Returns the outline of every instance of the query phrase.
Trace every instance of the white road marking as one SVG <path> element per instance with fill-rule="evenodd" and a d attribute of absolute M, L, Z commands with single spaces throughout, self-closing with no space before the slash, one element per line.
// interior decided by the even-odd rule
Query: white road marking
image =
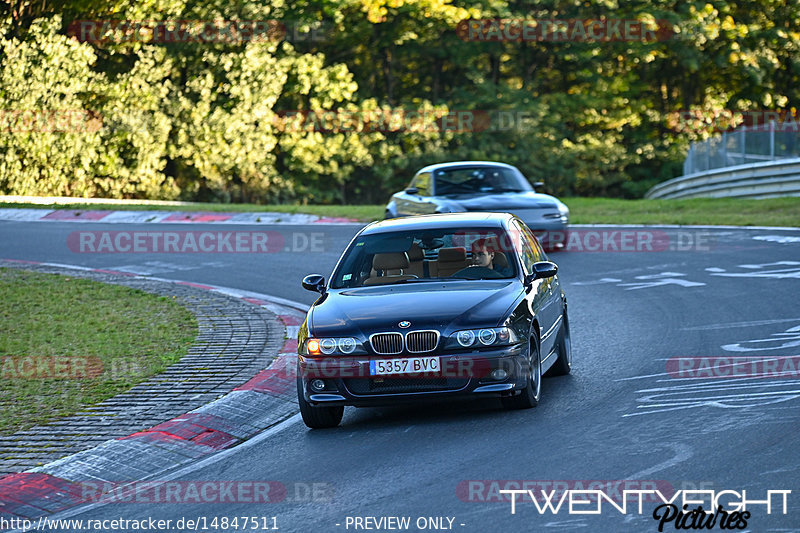
<path fill-rule="evenodd" d="M 573 282 L 569 284 L 572 285 L 583 286 L 588 285 L 595 285 L 607 283 L 616 283 L 622 281 L 621 279 L 613 278 L 602 278 L 598 280 L 579 282 Z"/>
<path fill-rule="evenodd" d="M 87 267 L 75 265 L 62 264 L 58 263 L 42 263 L 43 265 L 48 266 L 77 270 L 84 271 L 93 271 L 96 269 L 92 267 Z"/>
<path fill-rule="evenodd" d="M 762 241 L 773 242 L 783 244 L 787 244 L 800 243 L 800 237 L 795 236 L 775 235 L 760 235 L 758 236 L 753 236 L 752 239 Z"/>
<path fill-rule="evenodd" d="M 662 273 L 652 275 L 636 276 L 635 279 L 646 280 L 642 282 L 626 283 L 619 284 L 616 286 L 625 287 L 629 287 L 624 290 L 635 290 L 666 285 L 678 285 L 684 287 L 693 287 L 706 285 L 706 283 L 689 281 L 684 279 L 680 279 L 680 276 L 686 276 L 686 274 L 674 272 L 660 272 Z"/>
<path fill-rule="evenodd" d="M 775 324 L 783 322 L 800 322 L 800 317 L 796 318 L 768 319 L 766 320 L 750 321 L 727 323 L 723 323 L 700 326 L 693 326 L 682 328 L 680 329 L 687 331 L 696 331 L 720 329 L 733 328 L 738 328 L 756 326 Z"/>
<path fill-rule="evenodd" d="M 109 267 L 108 270 L 113 270 L 132 273 L 143 276 L 148 276 L 154 274 L 162 274 L 180 271 L 185 271 L 206 268 L 223 268 L 230 264 L 221 261 L 209 262 L 187 265 L 158 261 L 145 261 L 147 262 L 137 264 L 116 266 Z"/>
<path fill-rule="evenodd" d="M 620 479 L 646 479 L 655 473 L 674 466 L 690 459 L 693 455 L 691 447 L 685 444 L 680 443 L 668 444 L 668 446 L 673 449 L 674 455 L 662 462 L 640 471 Z"/>
<path fill-rule="evenodd" d="M 800 262 L 794 261 L 779 261 L 777 262 L 768 263 L 762 264 L 743 264 L 738 266 L 741 268 L 754 269 L 758 269 L 771 266 L 785 266 L 800 265 Z"/>
<path fill-rule="evenodd" d="M 722 350 L 737 352 L 744 352 L 774 350 L 779 349 L 800 346 L 800 325 L 787 329 L 785 332 L 772 334 L 772 338 L 748 340 L 740 343 L 727 344 L 721 346 Z M 748 344 L 769 343 L 775 343 L 782 342 L 782 344 L 775 346 L 743 346 Z"/>
<path fill-rule="evenodd" d="M 731 277 L 740 277 L 749 278 L 758 277 L 779 279 L 790 278 L 796 278 L 800 279 L 800 262 L 794 261 L 780 261 L 776 262 L 761 264 L 746 264 L 738 265 L 739 268 L 750 270 L 749 272 L 729 272 L 725 269 L 716 267 L 706 268 L 712 276 Z M 779 267 L 781 266 L 789 267 L 791 268 L 765 269 L 768 267 Z"/>
<path fill-rule="evenodd" d="M 715 407 L 725 409 L 747 408 L 757 406 L 763 406 L 786 402 L 800 398 L 800 390 L 796 380 L 774 380 L 766 381 L 753 377 L 735 381 L 727 380 L 722 384 L 718 378 L 699 383 L 693 383 L 637 390 L 636 395 L 642 395 L 635 400 L 642 405 L 637 405 L 637 412 L 627 413 L 621 416 L 627 417 L 704 407 Z M 735 389 L 739 394 L 724 394 Z M 785 390 L 772 390 L 784 386 Z"/>
<path fill-rule="evenodd" d="M 551 528 L 566 529 L 570 530 L 577 527 L 586 528 L 590 526 L 585 519 L 569 519 L 571 520 L 566 520 L 554 522 L 549 522 L 545 523 L 543 527 Z"/>

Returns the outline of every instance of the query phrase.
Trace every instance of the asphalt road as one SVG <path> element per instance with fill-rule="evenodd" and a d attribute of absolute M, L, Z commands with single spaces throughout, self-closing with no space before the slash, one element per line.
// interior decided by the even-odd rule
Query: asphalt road
<path fill-rule="evenodd" d="M 544 379 L 542 403 L 534 410 L 505 412 L 496 400 L 406 408 L 347 409 L 341 428 L 311 432 L 296 418 L 254 442 L 234 449 L 178 478 L 183 481 L 278 481 L 287 488 L 286 497 L 275 503 L 232 502 L 199 504 L 186 493 L 174 495 L 181 503 L 123 503 L 90 508 L 71 517 L 78 519 L 203 519 L 197 530 L 237 530 L 221 519 L 239 517 L 238 530 L 249 529 L 241 517 L 265 517 L 282 531 L 389 531 L 364 517 L 410 517 L 409 531 L 430 530 L 433 523 L 457 531 L 659 531 L 652 513 L 658 503 L 645 501 L 641 515 L 634 501 L 628 501 L 625 515 L 605 500 L 599 514 L 570 514 L 566 503 L 557 513 L 539 513 L 527 495 L 519 497 L 513 514 L 510 501 L 497 492 L 511 480 L 534 482 L 533 490 L 599 488 L 597 480 L 612 497 L 619 480 L 628 480 L 627 489 L 743 491 L 748 500 L 764 500 L 768 491 L 792 490 L 785 509 L 775 494 L 770 515 L 763 504 L 751 505 L 746 531 L 800 531 L 800 363 L 779 357 L 800 355 L 800 232 L 780 230 L 651 230 L 669 238 L 671 251 L 589 252 L 600 240 L 583 233 L 575 251 L 552 254 L 568 296 L 575 368 L 571 376 Z M 354 226 L 258 226 L 281 234 L 285 247 L 277 253 L 79 253 L 68 248 L 68 235 L 76 231 L 156 231 L 175 226 L 0 222 L 0 257 L 91 266 L 247 289 L 311 304 L 315 296 L 299 287 L 306 273 L 329 274 L 343 248 L 358 229 Z M 787 377 L 717 377 L 730 370 L 733 357 L 776 357 Z M 719 501 L 730 511 L 739 497 L 730 494 Z M 740 363 L 746 374 L 755 367 Z M 574 510 L 598 507 L 576 504 Z M 663 530 L 675 531 L 674 521 Z M 698 360 L 670 358 L 726 358 Z"/>

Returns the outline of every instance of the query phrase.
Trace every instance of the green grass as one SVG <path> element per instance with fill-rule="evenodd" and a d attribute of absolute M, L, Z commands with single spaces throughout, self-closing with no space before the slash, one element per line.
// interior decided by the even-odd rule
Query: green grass
<path fill-rule="evenodd" d="M 712 199 L 658 200 L 629 200 L 598 198 L 564 198 L 564 203 L 570 208 L 572 224 L 604 223 L 613 224 L 661 224 L 706 225 L 775 226 L 785 226 L 800 227 L 800 197 L 788 197 L 762 200 L 721 198 Z"/>
<path fill-rule="evenodd" d="M 0 435 L 6 435 L 74 413 L 82 407 L 96 403 L 128 389 L 177 361 L 186 353 L 197 333 L 195 316 L 171 298 L 148 294 L 132 288 L 106 284 L 65 276 L 36 273 L 13 269 L 0 269 L 0 415 Z"/>
<path fill-rule="evenodd" d="M 562 198 L 570 208 L 572 224 L 598 223 L 615 224 L 656 224 L 774 226 L 787 226 L 800 227 L 800 197 L 796 197 L 756 200 L 740 199 L 634 200 L 626 200 L 606 198 Z M 329 217 L 345 217 L 367 222 L 382 219 L 386 205 L 274 205 L 195 203 L 177 206 L 157 206 L 138 204 L 86 204 L 52 205 L 46 206 L 27 204 L 0 203 L 0 207 L 45 207 L 53 209 L 94 210 L 141 210 L 235 212 L 268 212 L 303 213 Z"/>

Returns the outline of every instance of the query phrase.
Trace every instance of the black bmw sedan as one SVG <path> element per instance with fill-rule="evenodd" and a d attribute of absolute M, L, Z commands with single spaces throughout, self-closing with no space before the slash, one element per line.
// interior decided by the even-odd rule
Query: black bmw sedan
<path fill-rule="evenodd" d="M 569 374 L 572 362 L 566 297 L 558 281 L 557 266 L 549 260 L 529 228 L 516 216 L 505 213 L 477 212 L 420 216 L 370 223 L 355 236 L 341 256 L 328 282 L 318 273 L 304 277 L 303 287 L 322 294 L 309 310 L 298 336 L 298 399 L 303 420 L 311 428 L 334 427 L 341 422 L 344 406 L 369 406 L 431 401 L 447 397 L 498 397 L 508 409 L 534 408 L 540 400 L 542 374 Z"/>

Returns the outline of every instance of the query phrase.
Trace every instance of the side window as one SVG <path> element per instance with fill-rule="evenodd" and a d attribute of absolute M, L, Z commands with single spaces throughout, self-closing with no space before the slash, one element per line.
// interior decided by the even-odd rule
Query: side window
<path fill-rule="evenodd" d="M 431 196 L 431 174 L 428 172 L 416 175 L 413 180 L 411 186 L 417 188 L 420 196 Z"/>
<path fill-rule="evenodd" d="M 539 242 L 529 228 L 524 227 L 526 237 L 527 237 L 534 252 L 536 258 L 536 262 L 542 261 L 546 261 L 547 259 L 546 255 L 541 247 Z"/>
<path fill-rule="evenodd" d="M 521 258 L 526 275 L 533 272 L 533 263 L 537 262 L 540 259 L 537 259 L 535 249 L 532 245 L 530 238 L 522 227 L 515 221 L 512 226 L 512 231 L 517 234 L 512 236 L 515 240 L 519 241 L 521 248 Z"/>

